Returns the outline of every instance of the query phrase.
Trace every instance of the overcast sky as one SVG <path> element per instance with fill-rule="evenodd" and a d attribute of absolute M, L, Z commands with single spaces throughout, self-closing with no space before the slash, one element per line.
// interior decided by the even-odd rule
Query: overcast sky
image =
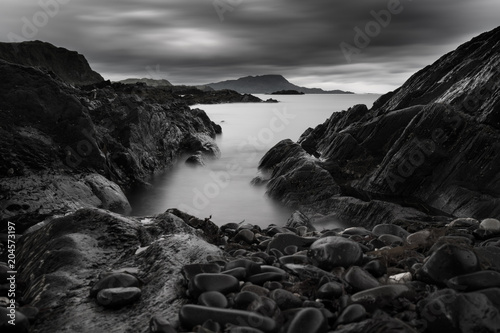
<path fill-rule="evenodd" d="M 0 0 L 0 41 L 41 40 L 85 54 L 92 68 L 108 79 L 116 80 L 132 77 L 164 78 L 175 84 L 201 84 L 251 75 L 282 74 L 293 83 L 304 86 L 365 92 L 383 93 L 398 87 L 412 74 L 473 37 L 499 26 L 500 0 L 230 0 Z M 373 13 L 379 13 L 381 23 L 376 23 Z M 368 38 L 359 37 L 359 31 L 365 35 L 368 29 Z"/>

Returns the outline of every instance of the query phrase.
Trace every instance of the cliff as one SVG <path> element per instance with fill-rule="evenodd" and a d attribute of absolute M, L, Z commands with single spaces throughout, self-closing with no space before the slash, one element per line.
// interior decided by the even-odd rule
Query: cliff
<path fill-rule="evenodd" d="M 325 223 L 337 222 L 353 225 L 371 226 L 388 221 L 402 220 L 446 220 L 456 217 L 500 217 L 500 170 L 497 166 L 500 161 L 500 72 L 500 27 L 477 37 L 418 72 L 398 89 L 379 98 L 370 110 L 364 105 L 356 105 L 346 111 L 335 113 L 324 123 L 306 131 L 296 143 L 285 141 L 273 147 L 261 161 L 260 168 L 274 171 L 267 186 L 269 195 L 288 205 L 296 207 Z"/>

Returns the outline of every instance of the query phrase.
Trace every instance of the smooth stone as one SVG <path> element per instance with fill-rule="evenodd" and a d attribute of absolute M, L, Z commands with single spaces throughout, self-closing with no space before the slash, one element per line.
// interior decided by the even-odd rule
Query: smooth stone
<path fill-rule="evenodd" d="M 211 319 L 210 319 L 206 321 L 201 325 L 201 330 L 198 330 L 198 333 L 205 333 L 220 332 L 221 330 L 221 325 L 217 322 L 216 322 Z"/>
<path fill-rule="evenodd" d="M 249 291 L 242 291 L 235 296 L 233 300 L 234 304 L 234 308 L 244 310 L 246 310 L 251 303 L 259 299 L 259 295 L 253 292 Z"/>
<path fill-rule="evenodd" d="M 275 316 L 279 315 L 280 314 L 280 310 L 278 306 L 275 301 L 267 297 L 263 296 L 262 296 L 257 300 L 255 301 L 250 304 L 247 310 L 253 312 L 260 314 L 264 316 L 272 318 L 276 318 Z"/>
<path fill-rule="evenodd" d="M 265 272 L 267 273 L 262 273 L 253 275 L 247 278 L 247 281 L 257 285 L 262 285 L 266 282 L 271 281 L 280 281 L 284 279 L 285 277 L 283 274 L 274 272 Z"/>
<path fill-rule="evenodd" d="M 356 293 L 351 296 L 351 302 L 361 304 L 367 308 L 382 308 L 388 305 L 392 306 L 395 300 L 399 298 L 404 297 L 412 300 L 415 296 L 415 291 L 406 284 L 395 284 L 393 285 L 385 285 L 370 289 L 362 291 Z"/>
<path fill-rule="evenodd" d="M 479 225 L 479 229 L 495 232 L 500 232 L 500 221 L 496 219 L 492 218 L 488 218 L 483 220 L 482 220 Z"/>
<path fill-rule="evenodd" d="M 266 252 L 269 253 L 271 249 L 275 249 L 284 254 L 284 249 L 288 246 L 293 245 L 297 246 L 298 251 L 306 250 L 313 243 L 318 239 L 314 238 L 306 237 L 301 237 L 297 235 L 293 234 L 282 234 L 284 233 L 275 235 L 269 244 Z"/>
<path fill-rule="evenodd" d="M 371 236 L 373 233 L 365 228 L 361 227 L 349 227 L 351 228 L 347 228 L 340 234 L 347 236 Z"/>
<path fill-rule="evenodd" d="M 404 244 L 404 240 L 400 237 L 393 235 L 387 234 L 383 234 L 379 236 L 378 239 L 386 245 L 393 246 L 399 246 Z"/>
<path fill-rule="evenodd" d="M 492 246 L 487 246 L 485 247 L 478 247 L 474 248 L 474 252 L 475 252 L 478 258 L 483 269 L 492 270 L 500 272 L 500 247 Z"/>
<path fill-rule="evenodd" d="M 239 231 L 238 232 L 234 237 L 234 241 L 237 242 L 243 242 L 248 244 L 252 244 L 255 238 L 255 234 L 250 230 L 246 229 L 243 229 Z"/>
<path fill-rule="evenodd" d="M 338 318 L 336 322 L 336 325 L 340 325 L 352 323 L 357 322 L 364 320 L 367 316 L 367 314 L 366 310 L 362 305 L 358 304 L 351 304 L 344 309 Z"/>
<path fill-rule="evenodd" d="M 360 291 L 374 288 L 380 286 L 380 283 L 368 272 L 362 268 L 358 266 L 351 266 L 345 274 L 344 278 L 355 291 Z"/>
<path fill-rule="evenodd" d="M 328 324 L 326 319 L 323 314 L 319 309 L 315 308 L 304 308 L 297 313 L 291 322 L 286 332 L 289 333 L 324 333 L 328 331 Z"/>
<path fill-rule="evenodd" d="M 459 218 L 454 220 L 447 225 L 448 227 L 457 228 L 467 228 L 476 227 L 479 225 L 479 221 L 475 219 L 471 218 Z"/>
<path fill-rule="evenodd" d="M 246 326 L 233 326 L 224 332 L 229 333 L 263 333 L 263 331 L 259 330 L 259 329 Z"/>
<path fill-rule="evenodd" d="M 288 255 L 292 255 L 296 253 L 297 251 L 298 253 L 298 247 L 295 245 L 290 245 L 286 247 L 285 246 L 284 253 L 284 254 Z"/>
<path fill-rule="evenodd" d="M 265 283 L 264 283 L 263 287 L 269 289 L 270 291 L 278 289 L 282 289 L 283 287 L 284 286 L 280 283 L 276 281 L 269 281 Z"/>
<path fill-rule="evenodd" d="M 192 280 L 193 277 L 201 273 L 219 273 L 221 270 L 220 266 L 214 263 L 209 263 L 211 264 L 190 264 L 183 266 L 182 273 L 187 280 Z"/>
<path fill-rule="evenodd" d="M 101 305 L 112 308 L 116 308 L 125 306 L 131 304 L 135 302 L 140 299 L 141 293 L 141 289 L 134 287 L 127 287 L 125 288 L 122 287 L 118 288 L 113 288 L 103 289 L 98 292 L 97 297 L 97 302 Z"/>
<path fill-rule="evenodd" d="M 290 264 L 308 264 L 309 262 L 309 258 L 305 255 L 288 255 L 280 257 L 278 261 L 283 265 Z"/>
<path fill-rule="evenodd" d="M 184 305 L 179 312 L 179 319 L 183 327 L 190 329 L 197 325 L 201 325 L 206 321 L 210 319 L 218 323 L 222 326 L 228 324 L 239 325 L 243 325 L 259 329 L 265 332 L 276 332 L 278 328 L 277 322 L 272 319 L 253 312 L 239 310 L 212 308 L 196 305 Z"/>
<path fill-rule="evenodd" d="M 384 234 L 388 234 L 396 236 L 401 238 L 404 240 L 410 233 L 401 227 L 397 225 L 391 224 L 378 224 L 372 229 L 372 233 L 378 236 L 380 236 Z"/>
<path fill-rule="evenodd" d="M 312 265 L 287 264 L 283 266 L 294 275 L 296 275 L 301 281 L 308 280 L 319 280 L 323 278 L 326 278 L 331 281 L 336 280 L 337 276 L 331 273 Z"/>
<path fill-rule="evenodd" d="M 477 332 L 498 332 L 500 326 L 499 322 L 500 314 L 499 309 L 491 302 L 487 296 L 479 292 L 461 293 L 457 293 L 450 289 L 443 289 L 431 295 L 426 299 L 419 303 L 420 311 L 420 316 L 427 322 L 427 328 L 426 332 L 434 333 L 445 332 L 458 332 L 462 333 Z"/>
<path fill-rule="evenodd" d="M 432 283 L 439 285 L 445 285 L 447 280 L 453 277 L 474 272 L 480 270 L 479 260 L 473 251 L 466 247 L 453 244 L 445 244 L 435 251 L 416 274 L 417 280 L 425 282 Z"/>
<path fill-rule="evenodd" d="M 12 325 L 8 322 L 13 319 L 9 317 L 10 311 L 6 308 L 0 307 L 0 328 L 2 332 L 9 333 L 27 333 L 31 332 L 30 323 L 28 319 L 24 314 L 19 311 L 15 310 L 14 314 L 15 316 L 15 325 Z"/>
<path fill-rule="evenodd" d="M 318 298 L 323 299 L 336 299 L 342 296 L 344 292 L 344 285 L 338 282 L 332 281 L 333 282 L 328 282 L 324 284 L 318 289 L 316 294 Z"/>
<path fill-rule="evenodd" d="M 239 292 L 239 280 L 233 276 L 219 273 L 202 273 L 195 276 L 190 284 L 190 291 L 192 291 L 194 295 L 202 293 L 208 291 L 217 291 L 223 294 L 227 294 L 233 292 Z"/>
<path fill-rule="evenodd" d="M 198 298 L 198 304 L 201 305 L 212 307 L 223 308 L 227 308 L 228 304 L 228 302 L 225 296 L 221 293 L 217 291 L 209 291 L 201 294 Z"/>
<path fill-rule="evenodd" d="M 500 272 L 488 270 L 484 270 L 468 274 L 460 275 L 452 278 L 447 281 L 447 286 L 458 291 L 464 292 L 475 291 L 483 289 L 491 288 L 500 287 Z"/>
<path fill-rule="evenodd" d="M 424 245 L 428 242 L 431 236 L 431 231 L 429 230 L 422 230 L 411 234 L 407 236 L 406 241 L 408 244 L 417 246 Z"/>
<path fill-rule="evenodd" d="M 270 236 L 274 236 L 278 234 L 296 234 L 287 228 L 274 226 L 266 229 L 266 234 Z"/>
<path fill-rule="evenodd" d="M 276 289 L 272 291 L 271 291 L 268 297 L 275 301 L 277 305 L 281 310 L 285 310 L 293 308 L 297 308 L 301 307 L 303 302 L 301 298 L 288 291 L 281 289 Z"/>
<path fill-rule="evenodd" d="M 363 252 L 358 243 L 338 236 L 328 236 L 330 237 L 321 238 L 312 244 L 308 253 L 308 256 L 315 265 L 323 269 L 330 270 L 337 266 L 348 267 L 354 265 L 358 265 L 362 262 L 363 256 Z"/>
<path fill-rule="evenodd" d="M 286 277 L 287 273 L 282 269 L 278 267 L 269 265 L 262 265 L 261 267 L 262 273 L 271 272 L 275 273 L 279 273 Z"/>
<path fill-rule="evenodd" d="M 245 280 L 247 275 L 247 270 L 243 267 L 235 267 L 237 268 L 229 269 L 230 270 L 219 272 L 222 274 L 230 275 L 235 277 L 236 278 L 241 281 Z"/>
<path fill-rule="evenodd" d="M 249 284 L 244 286 L 243 286 L 241 290 L 243 293 L 243 291 L 247 291 L 252 292 L 260 296 L 266 296 L 269 294 L 269 290 L 260 286 L 251 284 Z"/>
<path fill-rule="evenodd" d="M 227 230 L 234 230 L 238 229 L 239 225 L 240 224 L 232 222 L 224 224 L 220 228 L 220 230 L 224 232 Z"/>
<path fill-rule="evenodd" d="M 469 238 L 462 236 L 442 236 L 437 240 L 429 250 L 428 253 L 430 255 L 443 245 L 446 244 L 450 244 L 466 246 L 470 246 L 474 243 Z"/>
<path fill-rule="evenodd" d="M 153 316 L 150 320 L 149 325 L 149 333 L 177 333 L 177 331 L 171 324 L 168 320 L 161 318 L 157 316 Z"/>
<path fill-rule="evenodd" d="M 376 259 L 369 262 L 362 267 L 373 276 L 377 278 L 384 276 L 387 272 L 387 266 L 377 259 Z"/>
<path fill-rule="evenodd" d="M 247 273 L 247 277 L 251 276 L 255 274 L 258 274 L 262 272 L 261 269 L 260 265 L 253 261 L 246 259 L 238 259 L 229 262 L 225 264 L 224 270 L 226 271 L 234 268 L 241 267 L 245 268 Z"/>
<path fill-rule="evenodd" d="M 101 279 L 95 284 L 93 286 L 90 291 L 90 297 L 96 297 L 99 292 L 104 289 L 115 288 L 140 287 L 140 281 L 134 276 L 129 274 L 123 273 L 114 273 L 107 276 Z"/>

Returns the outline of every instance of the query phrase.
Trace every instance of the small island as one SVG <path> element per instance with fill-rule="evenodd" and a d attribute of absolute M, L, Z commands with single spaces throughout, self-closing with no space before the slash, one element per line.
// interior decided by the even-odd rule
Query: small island
<path fill-rule="evenodd" d="M 276 91 L 270 94 L 273 95 L 302 95 L 306 94 L 304 92 L 300 92 L 296 90 L 279 90 L 281 91 Z"/>

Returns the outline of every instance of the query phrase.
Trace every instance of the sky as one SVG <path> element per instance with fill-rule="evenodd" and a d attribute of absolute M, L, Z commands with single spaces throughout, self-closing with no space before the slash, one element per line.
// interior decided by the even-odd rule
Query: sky
<path fill-rule="evenodd" d="M 495 0 L 259 0 L 0 0 L 0 42 L 15 42 L 30 40 L 40 40 L 77 51 L 85 56 L 93 69 L 112 81 L 133 77 L 166 79 L 175 84 L 203 84 L 252 75 L 281 74 L 293 83 L 301 86 L 347 90 L 359 93 L 384 93 L 397 88 L 414 73 L 478 34 L 491 30 L 499 25 L 500 1 Z"/>

